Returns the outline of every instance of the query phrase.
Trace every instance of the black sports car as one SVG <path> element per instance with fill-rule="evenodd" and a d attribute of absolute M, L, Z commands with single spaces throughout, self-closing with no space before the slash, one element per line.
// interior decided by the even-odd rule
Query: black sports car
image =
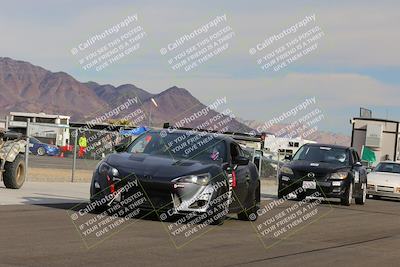
<path fill-rule="evenodd" d="M 341 198 L 341 205 L 350 205 L 354 196 L 356 204 L 364 204 L 366 200 L 367 187 L 367 172 L 360 162 L 358 154 L 353 148 L 334 145 L 312 144 L 305 144 L 296 153 L 290 162 L 282 166 L 280 170 L 278 192 L 278 197 L 282 198 L 292 193 L 296 194 L 298 199 L 303 199 L 308 195 L 319 192 L 321 197 L 330 198 Z"/>
<path fill-rule="evenodd" d="M 91 202 L 110 206 L 114 203 L 122 203 L 128 198 L 141 190 L 148 199 L 139 205 L 141 210 L 168 211 L 169 214 L 184 214 L 190 212 L 202 214 L 221 206 L 222 202 L 227 205 L 229 213 L 238 213 L 239 219 L 248 220 L 256 220 L 260 201 L 260 185 L 259 176 L 255 165 L 246 158 L 241 148 L 232 138 L 218 134 L 203 132 L 176 130 L 152 130 L 142 134 L 130 144 L 116 146 L 117 153 L 111 154 L 101 161 L 94 172 L 91 184 Z M 130 182 L 139 182 L 138 189 L 120 190 Z M 225 214 L 212 223 L 221 224 L 225 218 Z"/>

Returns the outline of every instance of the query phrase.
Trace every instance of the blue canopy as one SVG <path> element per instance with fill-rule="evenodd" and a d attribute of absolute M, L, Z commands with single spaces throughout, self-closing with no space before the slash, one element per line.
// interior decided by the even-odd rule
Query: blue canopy
<path fill-rule="evenodd" d="M 120 134 L 123 135 L 130 136 L 135 135 L 139 135 L 149 130 L 149 129 L 144 126 L 139 127 L 134 129 L 128 130 L 120 130 Z"/>

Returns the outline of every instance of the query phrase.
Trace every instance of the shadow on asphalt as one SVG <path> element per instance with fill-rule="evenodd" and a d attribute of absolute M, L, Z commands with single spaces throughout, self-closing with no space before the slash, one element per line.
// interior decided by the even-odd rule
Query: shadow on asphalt
<path fill-rule="evenodd" d="M 66 199 L 64 200 L 59 198 L 55 199 L 49 198 L 26 198 L 27 202 L 29 202 L 24 204 L 30 205 L 49 208 L 58 209 L 77 212 L 80 210 L 85 208 L 89 203 L 67 202 L 72 200 Z M 137 219 L 155 221 L 161 221 L 159 214 L 163 213 L 161 212 L 157 215 L 156 210 L 143 210 L 136 216 L 132 217 L 132 219 Z M 174 215 L 173 216 L 169 216 L 162 222 L 175 222 L 186 215 Z M 227 219 L 232 220 L 239 220 L 231 214 L 227 214 Z M 98 212 L 89 212 L 94 216 L 100 213 Z M 50 203 L 56 201 L 66 201 L 63 203 Z"/>

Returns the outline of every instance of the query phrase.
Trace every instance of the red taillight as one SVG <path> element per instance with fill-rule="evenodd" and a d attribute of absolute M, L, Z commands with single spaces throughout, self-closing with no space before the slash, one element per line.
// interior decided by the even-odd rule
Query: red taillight
<path fill-rule="evenodd" d="M 235 171 L 232 171 L 232 188 L 235 188 L 237 183 L 236 182 L 236 175 Z"/>

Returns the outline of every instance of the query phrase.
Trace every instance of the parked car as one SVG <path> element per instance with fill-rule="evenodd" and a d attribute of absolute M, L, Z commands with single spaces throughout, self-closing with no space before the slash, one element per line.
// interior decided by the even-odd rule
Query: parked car
<path fill-rule="evenodd" d="M 60 150 L 57 146 L 49 144 L 44 143 L 33 137 L 30 137 L 29 140 L 29 149 L 32 154 L 41 156 L 46 155 L 52 156 L 56 156 L 60 154 Z"/>
<path fill-rule="evenodd" d="M 395 162 L 391 161 L 384 161 L 379 163 L 373 171 L 368 174 L 368 186 L 367 184 L 368 195 L 374 197 L 372 198 L 378 199 L 381 197 L 389 197 L 400 198 L 400 163 Z"/>
<path fill-rule="evenodd" d="M 240 220 L 256 220 L 260 202 L 260 182 L 256 166 L 246 158 L 238 143 L 231 138 L 226 136 L 180 130 L 175 130 L 171 133 L 166 134 L 157 130 L 151 130 L 141 135 L 131 143 L 127 145 L 122 144 L 116 147 L 117 152 L 109 155 L 99 163 L 93 175 L 90 194 L 92 203 L 104 203 L 102 200 L 111 194 L 116 192 L 120 203 L 136 191 L 118 193 L 120 189 L 130 181 L 139 180 L 150 201 L 145 202 L 139 207 L 143 210 L 167 210 L 173 214 L 185 214 L 189 213 L 204 214 L 210 214 L 221 196 L 229 195 L 229 213 L 237 213 Z M 226 216 L 216 219 L 212 224 L 222 224 Z"/>
<path fill-rule="evenodd" d="M 367 184 L 367 172 L 365 168 L 361 163 L 358 153 L 352 148 L 343 146 L 318 144 L 305 144 L 298 150 L 289 163 L 284 164 L 280 170 L 279 180 L 278 195 L 281 198 L 300 188 L 303 188 L 295 192 L 300 192 L 297 196 L 298 199 L 302 199 L 315 192 L 319 192 L 323 198 L 339 198 L 342 205 L 350 205 L 354 196 L 356 204 L 362 205 L 366 202 Z"/>

